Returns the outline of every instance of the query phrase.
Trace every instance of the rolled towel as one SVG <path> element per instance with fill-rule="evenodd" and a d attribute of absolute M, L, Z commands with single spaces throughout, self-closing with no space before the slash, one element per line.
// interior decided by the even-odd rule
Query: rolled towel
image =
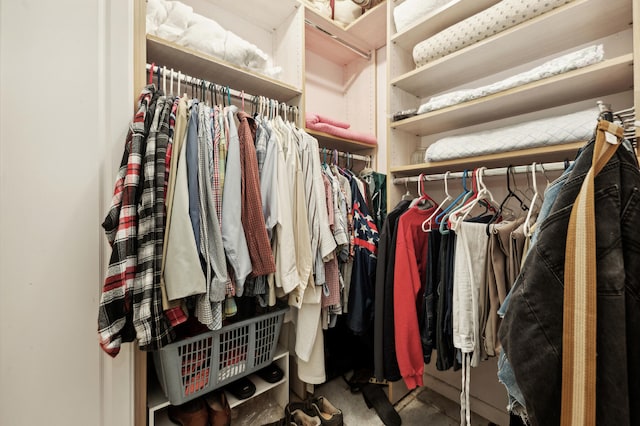
<path fill-rule="evenodd" d="M 311 124 L 324 123 L 329 124 L 333 126 L 345 129 L 349 129 L 351 124 L 339 121 L 319 114 L 306 112 L 306 121 L 307 125 Z"/>

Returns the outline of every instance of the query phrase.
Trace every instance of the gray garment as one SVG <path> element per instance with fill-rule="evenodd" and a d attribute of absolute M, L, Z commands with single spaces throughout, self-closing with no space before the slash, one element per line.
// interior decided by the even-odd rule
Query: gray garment
<path fill-rule="evenodd" d="M 198 116 L 199 125 L 198 142 L 199 176 L 198 174 L 200 206 L 200 231 L 201 239 L 200 252 L 205 264 L 206 288 L 206 294 L 198 296 L 196 308 L 196 315 L 201 322 L 214 330 L 222 327 L 222 310 L 221 303 L 225 298 L 225 284 L 227 280 L 227 275 L 221 231 L 215 204 L 210 177 L 213 173 L 213 137 L 210 124 L 211 108 L 201 104 Z"/>
<path fill-rule="evenodd" d="M 174 300 L 184 298 L 188 296 L 205 293 L 206 289 L 205 279 L 201 266 L 198 249 L 189 212 L 189 198 L 186 151 L 188 132 L 186 132 L 180 150 L 174 151 L 172 155 L 177 157 L 177 169 L 171 172 L 176 174 L 175 188 L 173 198 L 171 226 L 165 236 L 167 242 L 166 261 L 164 273 L 164 278 L 168 300 Z"/>
<path fill-rule="evenodd" d="M 196 246 L 200 247 L 200 225 L 198 191 L 198 109 L 199 105 L 197 99 L 193 99 L 190 108 L 190 115 L 187 132 L 186 145 L 186 158 L 187 176 L 189 200 L 189 214 L 196 242 Z"/>
<path fill-rule="evenodd" d="M 236 288 L 236 295 L 242 296 L 244 288 L 244 283 L 247 277 L 252 272 L 252 267 L 246 239 L 241 220 L 241 170 L 239 141 L 237 129 L 234 119 L 237 107 L 231 106 L 226 108 L 224 112 L 228 123 L 228 137 L 229 141 L 223 195 L 222 230 L 222 238 L 227 259 L 235 272 Z"/>
<path fill-rule="evenodd" d="M 269 123 L 263 119 L 258 119 L 258 132 L 260 136 L 257 136 L 256 151 L 264 149 L 264 156 L 262 164 L 259 163 L 260 184 L 263 214 L 268 235 L 270 239 L 273 237 L 274 229 L 277 224 L 278 216 L 277 175 L 277 141 Z"/>
<path fill-rule="evenodd" d="M 320 227 L 318 219 L 318 209 L 322 207 L 322 204 L 318 205 L 317 202 L 315 183 L 313 176 L 313 170 L 312 155 L 309 144 L 309 140 L 298 130 L 294 128 L 293 135 L 297 143 L 301 166 L 306 205 L 307 217 L 311 239 L 311 253 L 314 258 L 317 259 L 320 237 Z M 318 267 L 318 263 L 314 261 L 313 270 L 317 274 Z M 316 282 L 317 285 L 324 284 Z M 321 268 L 324 269 L 324 264 Z"/>

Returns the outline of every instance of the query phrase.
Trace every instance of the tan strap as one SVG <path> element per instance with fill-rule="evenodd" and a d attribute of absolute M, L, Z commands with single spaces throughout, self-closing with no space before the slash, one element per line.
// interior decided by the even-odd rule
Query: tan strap
<path fill-rule="evenodd" d="M 596 356 L 597 300 L 596 239 L 594 192 L 594 179 L 616 152 L 623 134 L 623 128 L 600 119 L 597 129 L 591 169 L 586 176 L 572 209 L 567 234 L 566 251 L 563 314 L 561 426 L 583 425 L 588 426 L 595 426 L 596 418 Z M 607 141 L 606 132 L 615 137 L 615 144 Z"/>

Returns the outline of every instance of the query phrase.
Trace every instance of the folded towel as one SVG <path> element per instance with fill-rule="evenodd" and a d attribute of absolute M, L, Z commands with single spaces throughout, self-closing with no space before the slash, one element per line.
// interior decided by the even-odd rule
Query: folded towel
<path fill-rule="evenodd" d="M 312 113 L 306 112 L 306 120 L 307 124 L 312 123 L 314 124 L 319 123 L 324 123 L 329 124 L 333 126 L 345 129 L 351 128 L 349 123 L 339 121 L 319 114 Z"/>
<path fill-rule="evenodd" d="M 323 132 L 331 135 L 364 143 L 372 145 L 377 145 L 377 140 L 373 135 L 362 133 L 347 129 L 343 127 L 339 127 L 323 122 L 306 121 L 306 128 Z"/>

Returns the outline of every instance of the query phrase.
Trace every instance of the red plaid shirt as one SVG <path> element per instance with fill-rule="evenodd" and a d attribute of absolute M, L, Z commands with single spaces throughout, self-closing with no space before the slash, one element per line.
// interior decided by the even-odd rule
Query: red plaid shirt
<path fill-rule="evenodd" d="M 161 208 L 159 220 L 164 221 L 163 180 L 165 171 L 164 166 L 166 151 L 158 152 L 157 161 L 161 167 L 157 176 L 144 174 L 143 168 L 150 158 L 147 142 L 147 138 L 155 110 L 156 92 L 154 86 L 147 86 L 142 92 L 139 98 L 137 111 L 131 124 L 125 143 L 125 148 L 116 180 L 111 205 L 102 225 L 112 250 L 99 305 L 98 326 L 101 348 L 110 355 L 115 356 L 119 353 L 121 344 L 139 338 L 144 349 L 168 342 L 173 338 L 173 334 L 162 313 L 159 288 L 147 293 L 138 284 L 139 274 L 145 270 L 139 267 L 139 244 L 145 243 L 146 235 L 138 233 L 138 227 L 142 217 L 138 217 L 138 207 L 141 202 L 141 184 L 148 189 L 155 188 L 161 202 L 156 207 Z M 160 260 L 162 249 L 162 232 L 160 232 L 160 255 L 157 260 L 152 256 L 150 266 L 154 267 Z M 151 305 L 149 311 L 150 318 L 139 314 Z M 133 317 L 138 317 L 141 327 L 134 327 Z M 153 302 L 155 298 L 160 306 L 160 315 Z M 155 146 L 153 156 L 155 165 Z"/>

